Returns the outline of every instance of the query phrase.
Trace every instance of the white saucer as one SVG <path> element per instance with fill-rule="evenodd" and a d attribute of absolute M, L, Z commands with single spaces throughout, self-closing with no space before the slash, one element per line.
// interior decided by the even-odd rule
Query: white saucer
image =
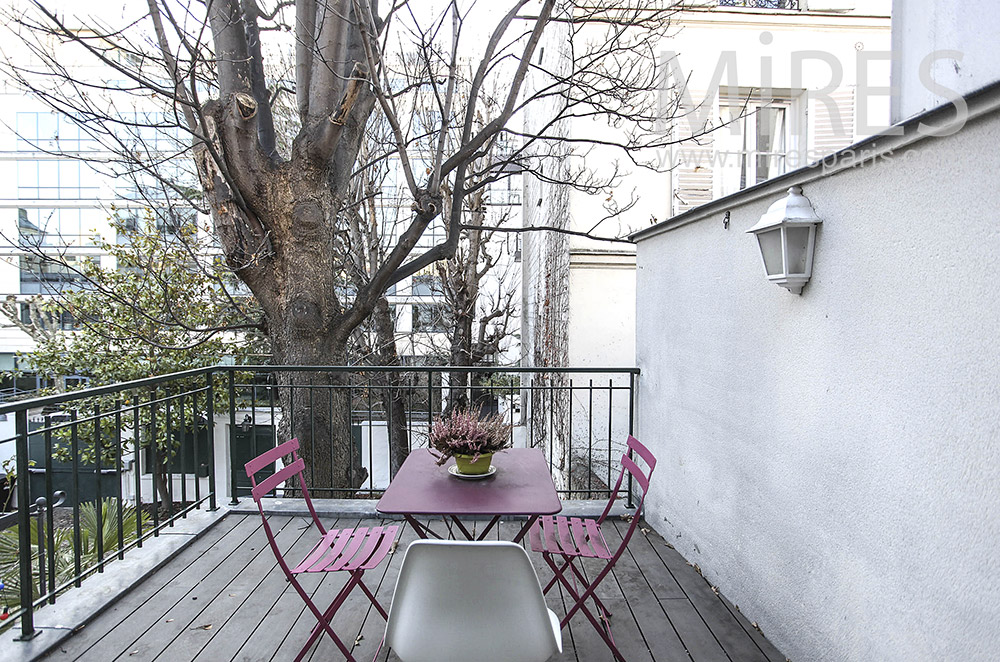
<path fill-rule="evenodd" d="M 490 465 L 489 469 L 484 473 L 480 474 L 465 474 L 458 471 L 457 465 L 452 465 L 448 467 L 448 472 L 455 477 L 467 480 L 477 480 L 486 478 L 494 475 L 497 471 L 496 465 Z"/>

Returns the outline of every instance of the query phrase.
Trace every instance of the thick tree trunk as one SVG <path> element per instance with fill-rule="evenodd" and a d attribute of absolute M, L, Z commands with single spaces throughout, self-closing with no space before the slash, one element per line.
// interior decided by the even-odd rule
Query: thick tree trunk
<path fill-rule="evenodd" d="M 283 414 L 279 433 L 282 438 L 297 438 L 300 443 L 300 453 L 306 462 L 307 482 L 311 492 L 319 496 L 348 498 L 352 495 L 351 488 L 361 487 L 369 474 L 353 442 L 351 422 L 351 385 L 347 374 L 304 369 L 279 372 L 279 399 Z M 283 365 L 302 366 L 346 365 L 346 345 L 337 338 L 316 330 L 317 337 L 326 335 L 324 343 L 294 343 L 275 353 L 276 362 Z M 309 351 L 310 346 L 327 346 L 328 351 Z"/>
<path fill-rule="evenodd" d="M 376 380 L 380 388 L 380 396 L 387 419 L 387 425 L 389 445 L 390 475 L 394 477 L 409 453 L 409 442 L 406 415 L 406 400 L 402 375 L 398 370 L 391 372 L 381 372 L 376 375 Z M 387 300 L 382 296 L 376 305 L 373 315 L 376 332 L 377 349 L 376 354 L 380 366 L 401 366 L 395 343 L 395 325 L 390 312 Z"/>
<path fill-rule="evenodd" d="M 340 206 L 321 170 L 285 167 L 270 180 L 271 195 L 259 195 L 271 202 L 267 225 L 275 230 L 270 240 L 273 253 L 268 259 L 274 274 L 269 300 L 263 302 L 275 363 L 290 366 L 347 366 L 347 340 L 356 325 L 345 319 L 342 284 L 336 279 L 343 269 L 336 257 L 342 253 L 337 244 L 329 218 Z M 351 391 L 349 374 L 304 370 L 282 372 L 279 376 L 280 398 L 284 418 L 282 434 L 299 439 L 302 455 L 306 461 L 308 483 L 318 496 L 351 497 L 353 488 L 361 487 L 369 474 L 353 442 L 351 422 Z"/>
<path fill-rule="evenodd" d="M 457 367 L 469 367 L 473 365 L 472 349 L 473 337 L 472 339 L 473 315 L 468 310 L 468 305 L 455 306 L 450 351 L 450 365 Z M 455 370 L 449 374 L 449 399 L 447 411 L 449 413 L 455 409 L 466 410 L 470 407 L 470 389 L 473 381 L 471 372 Z"/>

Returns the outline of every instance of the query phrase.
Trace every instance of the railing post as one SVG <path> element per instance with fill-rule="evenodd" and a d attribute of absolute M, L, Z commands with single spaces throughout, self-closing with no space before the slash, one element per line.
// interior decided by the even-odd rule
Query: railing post
<path fill-rule="evenodd" d="M 634 435 L 634 416 L 635 394 L 635 372 L 629 372 L 629 415 L 628 422 L 629 436 Z M 627 505 L 628 508 L 634 508 L 633 495 L 633 478 L 631 472 L 628 472 L 628 481 L 627 494 L 628 492 Z M 628 452 L 630 457 L 633 455 L 630 448 Z"/>
<path fill-rule="evenodd" d="M 43 424 L 45 429 L 43 438 L 45 457 L 45 496 L 54 501 L 46 511 L 46 529 L 48 544 L 47 548 L 48 556 L 48 567 L 53 571 L 55 567 L 54 508 L 61 503 L 55 496 L 53 481 L 53 457 L 51 419 L 50 415 L 45 415 Z M 48 590 L 42 593 L 49 593 L 49 604 L 55 604 L 56 584 L 55 572 L 49 572 L 49 581 Z"/>
<path fill-rule="evenodd" d="M 236 428 L 236 404 L 235 371 L 233 368 L 228 368 L 228 384 L 229 406 L 230 421 L 228 435 L 229 457 L 229 463 L 231 486 L 231 496 L 230 505 L 238 505 L 239 503 L 237 496 L 237 477 L 236 468 L 234 465 L 234 451 L 233 446 L 234 436 L 234 432 Z"/>
<path fill-rule="evenodd" d="M 433 389 L 432 385 L 433 377 L 433 371 L 428 371 L 427 375 L 428 403 L 428 446 L 429 444 L 430 436 L 432 431 L 433 407 Z"/>
<path fill-rule="evenodd" d="M 139 549 L 143 544 L 142 517 L 143 512 L 142 495 L 141 446 L 140 403 L 141 392 L 136 390 L 133 395 L 133 471 L 135 495 L 136 529 L 136 544 Z M 153 490 L 155 495 L 155 476 Z"/>
<path fill-rule="evenodd" d="M 73 516 L 73 544 L 74 586 L 79 588 L 81 584 L 82 564 L 82 539 L 80 509 L 81 503 L 80 496 L 81 492 L 80 485 L 80 474 L 79 461 L 80 457 L 78 411 L 75 407 L 70 411 L 71 429 L 71 444 L 70 448 L 72 468 Z"/>
<path fill-rule="evenodd" d="M 104 528 L 103 517 L 103 494 L 101 486 L 102 470 L 101 455 L 102 451 L 101 424 L 101 410 L 99 405 L 94 406 L 94 450 L 95 454 L 94 461 L 95 485 L 95 513 L 98 533 L 95 538 L 98 560 L 98 573 L 104 573 L 104 565 L 103 532 Z"/>
<path fill-rule="evenodd" d="M 123 402 L 121 398 L 117 398 L 115 404 L 115 431 L 114 435 L 115 453 L 116 492 L 117 502 L 117 521 L 118 555 L 119 560 L 124 559 L 124 511 L 123 488 L 122 482 L 123 478 L 122 437 L 121 433 L 122 425 L 122 412 Z"/>
<path fill-rule="evenodd" d="M 25 641 L 30 640 L 38 634 L 33 625 L 33 586 L 31 564 L 29 467 L 27 409 L 21 409 L 15 413 L 17 486 L 18 504 L 20 592 L 22 609 L 21 620 L 21 634 L 16 640 Z"/>
<path fill-rule="evenodd" d="M 209 511 L 214 511 L 218 509 L 216 491 L 214 433 L 215 425 L 214 416 L 215 418 L 214 400 L 214 372 L 210 370 L 207 374 L 207 419 L 209 446 L 209 455 L 208 459 L 209 471 L 208 481 L 210 494 L 209 497 Z"/>
<path fill-rule="evenodd" d="M 39 579 L 38 583 L 39 587 L 39 594 L 43 597 L 46 593 L 46 575 L 46 548 L 44 534 L 45 529 L 43 524 L 47 507 L 47 499 L 44 497 L 38 497 L 35 501 L 36 534 L 38 557 Z"/>

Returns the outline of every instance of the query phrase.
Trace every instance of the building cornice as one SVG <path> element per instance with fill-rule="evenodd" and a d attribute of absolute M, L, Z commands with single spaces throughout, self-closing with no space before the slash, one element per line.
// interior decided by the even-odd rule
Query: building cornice
<path fill-rule="evenodd" d="M 811 164 L 689 210 L 630 235 L 631 240 L 638 242 L 707 218 L 711 218 L 732 208 L 781 193 L 791 186 L 801 186 L 853 168 L 873 163 L 896 151 L 922 141 L 937 138 L 927 127 L 933 127 L 939 133 L 947 133 L 949 128 L 953 130 L 957 115 L 954 104 L 946 103 L 900 122 L 879 133 L 857 142 Z M 963 124 L 1000 110 L 1000 80 L 963 97 L 967 106 Z"/>
<path fill-rule="evenodd" d="M 636 254 L 634 248 L 630 250 L 570 249 L 570 268 L 619 269 L 634 269 L 636 262 Z"/>
<path fill-rule="evenodd" d="M 729 25 L 734 27 L 813 28 L 856 30 L 889 30 L 892 21 L 888 16 L 845 14 L 822 12 L 729 8 L 684 8 L 671 21 L 678 25 L 708 25 L 712 26 Z"/>

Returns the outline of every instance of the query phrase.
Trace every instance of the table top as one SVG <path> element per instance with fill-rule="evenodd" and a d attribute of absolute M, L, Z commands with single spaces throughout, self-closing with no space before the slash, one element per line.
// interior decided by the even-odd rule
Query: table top
<path fill-rule="evenodd" d="M 380 513 L 391 514 L 432 515 L 549 515 L 559 512 L 562 507 L 543 454 L 539 449 L 512 448 L 493 455 L 492 463 L 498 470 L 493 476 L 478 480 L 464 480 L 448 474 L 448 466 L 455 464 L 453 459 L 438 467 L 435 457 L 426 449 L 416 449 L 411 452 L 375 507 Z"/>

